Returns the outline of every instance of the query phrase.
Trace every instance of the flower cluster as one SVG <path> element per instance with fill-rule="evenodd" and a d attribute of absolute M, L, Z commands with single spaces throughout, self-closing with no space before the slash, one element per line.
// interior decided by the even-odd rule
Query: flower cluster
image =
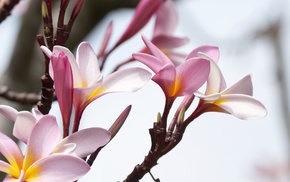
<path fill-rule="evenodd" d="M 97 128 L 90 128 L 79 130 L 82 116 L 87 106 L 97 99 L 109 93 L 122 92 L 134 92 L 142 88 L 150 79 L 160 86 L 165 96 L 165 106 L 162 114 L 158 114 L 157 121 L 150 130 L 151 142 L 151 148 L 142 164 L 136 166 L 132 173 L 127 177 L 126 182 L 139 180 L 156 165 L 158 159 L 173 149 L 181 140 L 187 126 L 200 115 L 207 112 L 220 112 L 230 114 L 240 119 L 254 119 L 264 117 L 267 113 L 265 106 L 259 101 L 253 97 L 253 90 L 251 76 L 247 75 L 232 86 L 228 87 L 218 65 L 219 55 L 219 49 L 215 46 L 201 46 L 193 50 L 187 55 L 176 51 L 176 49 L 188 43 L 188 38 L 173 36 L 178 21 L 176 9 L 172 0 L 141 0 L 136 9 L 133 19 L 118 41 L 109 50 L 108 46 L 113 28 L 113 22 L 110 23 L 106 32 L 98 55 L 87 41 L 80 43 L 76 51 L 76 56 L 67 48 L 63 45 L 68 38 L 67 35 L 84 4 L 83 0 L 76 1 L 69 24 L 65 25 L 63 21 L 64 13 L 70 1 L 62 0 L 57 32 L 54 41 L 50 40 L 53 33 L 51 26 L 51 0 L 43 1 L 42 9 L 47 39 L 47 46 L 43 42 L 40 47 L 46 58 L 47 68 L 46 76 L 50 76 L 53 81 L 56 95 L 62 117 L 62 133 L 55 117 L 49 114 L 43 114 L 39 109 L 33 109 L 32 112 L 24 111 L 19 112 L 8 106 L 0 105 L 0 113 L 14 122 L 13 135 L 27 146 L 23 153 L 19 147 L 12 139 L 0 132 L 0 152 L 6 158 L 7 162 L 0 160 L 0 170 L 10 175 L 3 181 L 76 181 L 88 172 L 99 151 L 116 135 L 129 114 L 131 106 L 127 107 L 116 120 L 109 129 Z M 132 53 L 132 58 L 117 65 L 116 71 L 104 78 L 101 72 L 108 57 L 120 45 L 132 37 L 144 27 L 154 14 L 156 17 L 152 40 L 142 35 L 145 47 L 137 53 Z M 137 61 L 145 65 L 154 73 L 153 77 L 149 70 L 137 67 L 118 69 L 123 65 L 133 61 Z M 171 122 L 169 122 L 168 116 L 177 97 L 184 97 L 179 106 Z M 185 113 L 195 100 L 199 99 L 195 110 L 185 118 Z M 199 89 L 206 84 L 206 88 L 204 93 Z M 73 117 L 73 128 L 69 128 Z"/>
<path fill-rule="evenodd" d="M 78 179 L 89 171 L 90 167 L 83 159 L 100 147 L 106 144 L 111 139 L 111 133 L 104 129 L 100 128 L 90 128 L 79 131 L 63 139 L 62 139 L 60 130 L 57 124 L 55 116 L 49 115 L 42 115 L 39 111 L 34 109 L 32 113 L 25 111 L 18 112 L 11 107 L 2 105 L 0 108 L 0 112 L 9 119 L 15 122 L 13 130 L 13 135 L 26 144 L 26 150 L 24 155 L 16 143 L 6 135 L 0 132 L 0 152 L 2 153 L 9 163 L 0 160 L 0 170 L 12 176 L 6 177 L 4 181 L 73 181 Z"/>

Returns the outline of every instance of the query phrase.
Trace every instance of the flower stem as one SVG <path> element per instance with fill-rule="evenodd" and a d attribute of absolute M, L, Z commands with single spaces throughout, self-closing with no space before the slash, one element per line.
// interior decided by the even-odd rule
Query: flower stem
<path fill-rule="evenodd" d="M 138 182 L 146 173 L 150 172 L 151 168 L 152 168 L 156 165 L 159 158 L 163 156 L 162 150 L 166 147 L 166 134 L 167 120 L 169 112 L 172 106 L 175 99 L 175 97 L 167 97 L 164 109 L 163 114 L 160 121 L 155 122 L 153 125 L 153 129 L 149 130 L 151 138 L 152 145 L 150 150 L 149 152 L 140 165 L 136 165 L 132 172 L 131 172 L 123 182 Z"/>

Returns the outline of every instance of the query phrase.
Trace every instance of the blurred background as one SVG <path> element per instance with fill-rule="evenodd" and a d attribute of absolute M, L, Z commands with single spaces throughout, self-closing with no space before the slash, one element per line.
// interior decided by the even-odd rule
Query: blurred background
<path fill-rule="evenodd" d="M 152 169 L 152 174 L 163 182 L 183 181 L 184 182 L 285 182 L 290 180 L 289 150 L 290 134 L 289 93 L 290 64 L 288 47 L 290 47 L 290 2 L 286 0 L 246 0 L 242 1 L 232 0 L 176 0 L 175 4 L 179 15 L 179 22 L 175 35 L 182 37 L 186 36 L 190 39 L 190 43 L 179 50 L 184 53 L 188 53 L 195 48 L 202 45 L 212 45 L 220 47 L 220 58 L 219 65 L 229 86 L 248 74 L 252 75 L 254 90 L 254 97 L 260 100 L 268 110 L 268 115 L 263 119 L 244 121 L 229 115 L 217 113 L 206 113 L 189 125 L 181 142 L 174 150 L 159 160 L 159 164 Z M 89 173 L 79 181 L 85 182 L 94 181 L 108 182 L 124 180 L 133 169 L 135 165 L 141 163 L 150 148 L 150 138 L 148 130 L 156 120 L 157 113 L 162 112 L 164 104 L 164 97 L 160 88 L 151 81 L 141 90 L 133 94 L 121 93 L 107 95 L 96 100 L 85 110 L 82 120 L 82 128 L 95 126 L 109 128 L 114 121 L 126 106 L 132 104 L 131 113 L 117 136 L 102 150 Z M 42 33 L 41 24 L 40 2 L 34 1 L 22 0 L 19 5 L 9 17 L 0 24 L 0 72 L 2 76 L 0 82 L 0 88 L 7 85 L 11 90 L 37 93 L 41 90 L 39 77 L 43 74 L 43 59 L 35 38 L 36 34 Z M 87 1 L 73 29 L 68 45 L 72 51 L 81 41 L 88 41 L 97 52 L 99 48 L 107 26 L 110 21 L 114 22 L 113 32 L 109 47 L 120 37 L 132 18 L 137 1 L 102 0 L 97 2 Z M 140 50 L 143 46 L 141 34 L 152 37 L 154 22 L 154 17 L 140 32 L 115 51 L 109 58 L 103 74 L 108 75 L 115 65 L 130 58 L 131 54 Z M 5 99 L 1 99 L 1 104 L 7 104 L 15 107 L 19 110 L 31 110 L 31 105 L 9 102 Z M 1 117 L 0 126 L 0 132 L 11 133 L 11 122 Z M 54 103 L 51 113 L 61 119 L 57 103 Z M 148 173 L 141 181 L 148 182 L 153 181 Z M 140 63 L 131 63 L 124 67 L 136 66 L 143 67 Z M 57 14 L 59 0 L 56 2 L 55 13 Z M 172 109 L 177 108 L 179 99 Z"/>

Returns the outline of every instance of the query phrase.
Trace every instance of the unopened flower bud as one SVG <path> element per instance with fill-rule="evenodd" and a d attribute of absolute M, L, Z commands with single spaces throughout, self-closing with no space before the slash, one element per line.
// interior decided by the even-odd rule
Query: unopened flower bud
<path fill-rule="evenodd" d="M 61 3 L 61 7 L 60 5 L 61 9 L 64 9 L 65 10 L 70 2 L 70 0 L 62 0 Z"/>
<path fill-rule="evenodd" d="M 184 119 L 185 112 L 186 110 L 185 106 L 183 106 L 179 113 L 177 121 L 177 126 L 179 126 L 183 123 Z"/>
<path fill-rule="evenodd" d="M 157 123 L 158 125 L 161 121 L 161 116 L 160 112 L 158 112 L 157 117 Z"/>
<path fill-rule="evenodd" d="M 131 108 L 131 105 L 129 105 L 119 116 L 113 124 L 109 129 L 108 131 L 111 132 L 111 139 L 115 136 L 122 126 L 130 112 Z"/>
<path fill-rule="evenodd" d="M 49 17 L 48 10 L 46 2 L 43 1 L 42 4 L 42 15 L 44 18 L 48 18 Z"/>
<path fill-rule="evenodd" d="M 73 8 L 71 16 L 71 20 L 73 20 L 74 21 L 80 12 L 85 2 L 85 0 L 77 0 L 75 3 L 74 7 Z"/>

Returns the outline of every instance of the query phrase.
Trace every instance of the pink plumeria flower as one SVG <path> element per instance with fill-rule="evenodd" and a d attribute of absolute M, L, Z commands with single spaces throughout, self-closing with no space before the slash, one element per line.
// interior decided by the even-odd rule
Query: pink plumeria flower
<path fill-rule="evenodd" d="M 185 37 L 179 37 L 173 36 L 173 34 L 177 26 L 178 22 L 178 15 L 174 2 L 170 0 L 166 0 L 160 7 L 156 13 L 156 17 L 154 30 L 153 35 L 151 42 L 155 45 L 171 59 L 175 65 L 176 66 L 180 65 L 185 58 L 186 56 L 185 54 L 174 51 L 174 49 L 178 48 L 182 46 L 183 46 L 189 42 L 189 39 Z M 142 51 L 146 51 L 146 49 Z"/>
<path fill-rule="evenodd" d="M 186 54 L 175 51 L 177 50 L 175 49 L 183 46 L 189 42 L 189 39 L 185 37 L 177 37 L 173 35 L 174 32 L 177 26 L 178 20 L 178 16 L 175 5 L 172 0 L 168 0 L 163 2 L 156 12 L 156 17 L 153 35 L 151 42 L 170 58 L 170 59 L 174 64 L 176 66 L 180 65 L 184 60 L 186 56 Z M 115 69 L 116 70 L 120 68 L 122 66 L 135 60 L 134 58 L 130 58 L 130 59 L 118 65 Z M 149 48 L 145 47 L 143 49 L 138 52 L 143 53 L 151 54 L 150 53 Z"/>
<path fill-rule="evenodd" d="M 99 128 L 89 128 L 76 133 L 62 140 L 61 134 L 58 126 L 55 117 L 50 115 L 45 115 L 36 123 L 28 139 L 26 151 L 24 157 L 20 149 L 14 141 L 2 133 L 0 131 L 0 151 L 10 164 L 0 160 L 0 171 L 4 172 L 12 176 L 5 177 L 5 182 L 20 181 L 40 181 L 44 182 L 53 181 L 57 182 L 68 181 L 74 181 L 78 179 L 88 172 L 90 168 L 89 166 L 82 158 L 93 152 L 95 149 L 104 145 L 109 141 L 111 134 L 106 130 Z"/>
<path fill-rule="evenodd" d="M 204 95 L 200 92 L 195 92 L 195 96 L 199 97 L 201 100 L 197 109 L 200 113 L 209 111 L 213 111 L 226 113 L 231 114 L 240 119 L 246 120 L 250 119 L 254 119 L 264 117 L 267 113 L 265 106 L 259 101 L 253 97 L 253 89 L 252 85 L 251 76 L 247 75 L 233 85 L 227 88 L 224 78 L 217 64 L 219 56 L 218 48 L 213 48 L 206 50 L 198 50 L 192 53 L 193 55 L 205 58 L 210 60 L 211 69 L 210 74 L 207 81 L 207 87 Z"/>
<path fill-rule="evenodd" d="M 208 60 L 203 58 L 197 57 L 187 57 L 187 59 L 176 68 L 172 61 L 148 39 L 144 36 L 142 36 L 144 42 L 149 50 L 151 51 L 152 55 L 141 53 L 137 53 L 133 54 L 134 58 L 147 66 L 156 74 L 152 79 L 155 82 L 160 86 L 167 97 L 172 97 L 183 96 L 191 94 L 201 87 L 206 81 L 209 74 L 210 68 L 210 64 Z"/>
<path fill-rule="evenodd" d="M 129 68 L 118 71 L 108 76 L 104 80 L 100 71 L 98 61 L 96 55 L 91 47 L 88 42 L 84 42 L 79 45 L 77 50 L 76 59 L 70 51 L 66 48 L 62 46 L 54 46 L 52 53 L 48 48 L 42 46 L 41 48 L 46 55 L 51 58 L 53 54 L 57 56 L 63 52 L 67 57 L 70 63 L 72 71 L 73 79 L 73 103 L 75 107 L 75 121 L 79 121 L 84 110 L 91 102 L 100 97 L 108 93 L 119 92 L 133 92 L 138 90 L 144 86 L 151 78 L 151 73 L 144 69 L 140 68 Z M 53 71 L 50 71 L 51 76 L 57 83 L 59 79 L 54 78 Z"/>
<path fill-rule="evenodd" d="M 43 117 L 42 113 L 38 110 L 33 108 L 32 111 L 32 112 L 25 111 L 21 111 L 19 112 L 15 109 L 9 106 L 4 105 L 0 105 L 0 113 L 12 121 L 16 122 L 15 123 L 13 129 L 13 134 L 16 138 L 25 143 L 27 143 L 29 137 L 34 126 L 38 121 L 39 119 Z M 24 127 L 25 129 L 25 130 L 23 129 Z"/>
<path fill-rule="evenodd" d="M 134 14 L 133 18 L 130 23 L 126 30 L 116 44 L 113 49 L 114 49 L 121 44 L 133 36 L 144 27 L 153 15 L 158 9 L 163 2 L 163 0 L 141 0 L 137 6 Z"/>
<path fill-rule="evenodd" d="M 56 121 L 55 117 L 51 115 L 42 115 L 41 112 L 36 109 L 33 109 L 31 113 L 27 111 L 21 111 L 19 112 L 13 108 L 9 106 L 4 105 L 0 105 L 0 113 L 9 119 L 15 122 L 13 130 L 13 135 L 18 139 L 22 141 L 26 144 L 30 136 L 35 125 L 44 117 L 46 117 L 46 121 L 48 119 Z M 64 139 L 59 146 L 59 147 L 66 144 L 67 143 L 77 143 L 78 146 L 82 146 L 87 148 L 89 152 L 86 152 L 87 155 L 94 151 L 98 146 L 100 144 L 93 144 L 94 142 L 90 140 L 95 140 L 95 138 L 99 136 L 97 133 L 101 134 L 105 133 L 105 137 L 109 137 L 107 135 L 111 136 L 110 132 L 108 132 L 102 129 L 85 129 L 77 132 Z M 84 135 L 88 137 L 89 138 L 85 139 L 87 142 L 84 141 L 84 137 L 79 137 L 80 139 L 79 141 L 77 136 L 81 136 L 79 135 Z M 87 156 L 79 153 L 78 155 L 78 156 L 83 157 Z M 84 146 L 89 143 L 93 143 L 89 145 L 91 146 Z M 72 138 L 74 138 L 74 141 L 70 142 Z M 84 133 L 93 133 L 87 135 Z M 57 149 L 55 150 L 59 150 L 61 149 Z M 93 147 L 90 149 L 88 148 Z M 25 128 L 25 130 L 22 129 Z"/>

